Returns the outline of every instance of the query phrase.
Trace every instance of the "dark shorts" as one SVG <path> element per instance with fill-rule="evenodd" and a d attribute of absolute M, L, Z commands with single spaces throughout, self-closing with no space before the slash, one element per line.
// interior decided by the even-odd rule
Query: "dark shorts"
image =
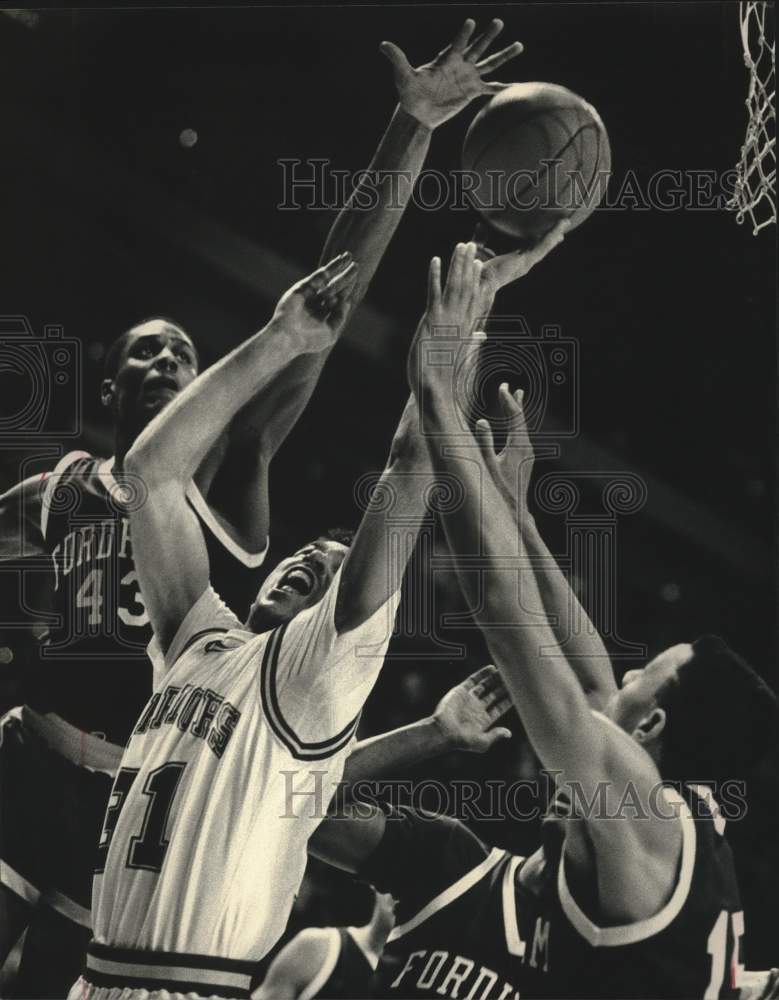
<path fill-rule="evenodd" d="M 96 850 L 112 785 L 109 775 L 77 766 L 51 749 L 13 711 L 0 719 L 0 883 L 30 903 L 45 902 L 60 913 L 86 927 L 90 926 L 91 894 Z"/>

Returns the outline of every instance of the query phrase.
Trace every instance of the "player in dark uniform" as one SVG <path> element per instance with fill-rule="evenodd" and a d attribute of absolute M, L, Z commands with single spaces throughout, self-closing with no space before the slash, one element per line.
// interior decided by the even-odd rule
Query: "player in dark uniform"
<path fill-rule="evenodd" d="M 147 625 L 131 562 L 124 507 L 138 500 L 131 479 L 115 491 L 112 480 L 120 480 L 122 459 L 142 427 L 197 374 L 197 357 L 191 340 L 177 325 L 157 318 L 126 332 L 110 350 L 102 400 L 116 418 L 114 465 L 83 454 L 42 482 L 34 476 L 0 496 L 0 558 L 50 554 L 60 626 L 54 629 L 30 696 L 37 710 L 16 711 L 4 724 L 0 753 L 4 804 L 0 849 L 0 964 L 18 937 L 35 903 L 40 920 L 62 918 L 88 936 L 91 844 L 96 840 L 112 774 L 133 720 L 148 697 L 151 669 L 143 654 Z M 382 50 L 392 64 L 400 102 L 364 179 L 334 223 L 321 256 L 326 261 L 348 248 L 361 263 L 353 304 L 361 299 L 399 222 L 425 158 L 433 130 L 482 95 L 495 93 L 507 85 L 481 79 L 521 51 L 519 42 L 482 58 L 503 27 L 497 19 L 473 39 L 474 21 L 468 20 L 451 44 L 429 63 L 414 69 L 396 46 L 383 42 Z M 261 398 L 235 420 L 230 440 L 205 462 L 188 497 L 206 523 L 212 579 L 232 608 L 247 607 L 258 586 L 255 574 L 245 588 L 243 569 L 256 570 L 267 543 L 268 517 L 267 476 L 269 461 L 310 397 L 328 351 L 294 360 Z M 29 994 L 62 994 L 78 972 L 77 946 L 67 940 L 68 927 L 62 924 L 48 938 L 61 945 L 64 968 L 60 974 L 50 948 L 35 959 L 36 970 L 49 972 L 46 981 L 27 979 Z M 54 777 L 63 761 L 76 770 Z M 413 183 L 399 186 L 393 181 L 400 172 Z M 36 936 L 31 928 L 25 947 L 29 950 Z M 60 759 L 48 767 L 52 752 Z M 46 846 L 36 839 L 45 832 Z"/>
<path fill-rule="evenodd" d="M 310 927 L 301 931 L 279 951 L 271 964 L 261 987 L 253 994 L 254 1000 L 364 1000 L 372 995 L 374 973 L 387 937 L 394 923 L 394 900 L 390 894 L 376 893 L 373 912 L 368 924 L 358 927 Z"/>
<path fill-rule="evenodd" d="M 530 859 L 504 859 L 473 846 L 470 878 L 461 863 L 455 885 L 432 887 L 440 895 L 415 900 L 416 913 L 403 912 L 387 946 L 408 937 L 407 971 L 392 980 L 404 995 L 424 995 L 434 980 L 438 996 L 510 996 L 512 990 L 534 996 L 667 997 L 735 995 L 743 920 L 732 861 L 719 812 L 706 784 L 740 776 L 767 747 L 777 721 L 776 698 L 754 671 L 720 640 L 709 637 L 665 650 L 643 669 L 628 672 L 601 712 L 594 712 L 547 618 L 550 612 L 528 556 L 536 529 L 526 503 L 533 454 L 520 403 L 504 387 L 500 396 L 512 422 L 506 448 L 496 454 L 488 422 L 478 421 L 475 437 L 483 462 L 472 462 L 473 450 L 440 448 L 440 436 L 428 438 L 434 469 L 459 477 L 465 502 L 441 515 L 452 553 L 482 553 L 481 580 L 472 572 L 473 560 L 457 567 L 462 585 L 536 753 L 557 784 L 542 846 Z M 425 349 L 430 331 L 420 325 L 409 359 L 409 378 L 432 432 L 463 436 L 451 363 L 445 368 L 440 359 L 467 355 L 479 341 L 473 336 L 477 318 L 487 314 L 492 292 L 482 281 L 483 268 L 473 247 L 457 250 L 451 266 L 463 274 L 459 322 L 447 324 L 448 338 L 436 330 L 435 351 Z M 457 915 L 462 920 L 483 907 L 482 920 L 495 931 L 494 904 L 501 898 L 505 949 L 518 960 L 515 973 L 501 985 L 459 987 L 473 971 L 467 953 L 454 969 L 447 940 L 454 920 L 442 914 L 482 880 L 482 893 Z M 392 888 L 376 869 L 408 862 L 411 841 L 426 842 L 416 816 L 394 827 L 381 816 L 353 866 L 386 890 Z M 429 314 L 441 300 L 439 261 L 431 265 Z M 390 858 L 383 857 L 384 837 L 398 838 Z M 458 840 L 448 851 L 465 855 L 462 835 L 449 833 Z M 426 923 L 431 934 L 424 948 L 418 936 Z M 425 848 L 422 864 L 437 851 Z M 518 574 L 523 602 L 516 600 Z M 667 783 L 681 783 L 681 793 Z"/>

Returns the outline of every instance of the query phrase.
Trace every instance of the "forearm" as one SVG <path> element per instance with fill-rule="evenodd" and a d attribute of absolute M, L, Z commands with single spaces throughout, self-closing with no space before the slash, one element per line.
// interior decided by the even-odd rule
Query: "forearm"
<path fill-rule="evenodd" d="M 377 778 L 389 772 L 395 772 L 420 760 L 443 754 L 454 748 L 434 719 L 430 717 L 387 733 L 361 741 L 355 746 L 346 762 L 343 779 L 346 785 L 352 785 L 362 780 Z"/>
<path fill-rule="evenodd" d="M 282 324 L 271 323 L 200 375 L 147 426 L 138 438 L 127 456 L 128 467 L 136 465 L 146 477 L 188 482 L 234 416 L 252 397 L 272 380 L 290 360 L 289 337 Z"/>
<path fill-rule="evenodd" d="M 514 512 L 483 464 L 471 457 L 479 452 L 474 445 L 465 458 L 462 448 L 444 443 L 440 437 L 428 437 L 434 472 L 458 478 L 463 500 L 442 513 L 441 519 L 460 582 L 490 651 L 536 752 L 546 767 L 559 767 L 568 754 L 559 737 L 590 712 L 585 697 L 562 652 L 549 653 L 559 647 L 545 613 L 534 609 L 544 608 L 538 585 L 515 521 Z M 452 442 L 462 442 L 462 431 L 450 390 L 435 387 L 426 397 L 427 424 L 439 435 L 451 435 Z M 474 572 L 474 558 L 480 571 Z"/>
<path fill-rule="evenodd" d="M 320 258 L 321 264 L 349 250 L 361 267 L 352 295 L 352 312 L 363 298 L 407 206 L 428 151 L 432 132 L 398 106 L 373 158 L 345 205 L 339 213 L 326 239 Z M 247 409 L 240 433 L 247 446 L 262 450 L 267 460 L 272 457 L 291 431 L 310 399 L 330 351 L 299 356 L 278 375 L 277 383 L 284 393 L 285 403 L 283 409 L 273 405 L 267 392 L 258 393 Z"/>
<path fill-rule="evenodd" d="M 322 262 L 348 249 L 360 263 L 360 271 L 355 292 L 355 304 L 361 300 L 396 229 L 411 198 L 414 186 L 423 166 L 430 144 L 432 130 L 426 127 L 398 106 L 372 160 L 330 230 L 321 257 Z"/>
<path fill-rule="evenodd" d="M 558 645 L 565 650 L 566 656 L 593 708 L 601 709 L 616 689 L 611 661 L 601 638 L 543 539 L 532 516 L 526 510 L 519 520 L 522 542 L 533 563 L 535 578 L 543 605 L 552 627 Z"/>

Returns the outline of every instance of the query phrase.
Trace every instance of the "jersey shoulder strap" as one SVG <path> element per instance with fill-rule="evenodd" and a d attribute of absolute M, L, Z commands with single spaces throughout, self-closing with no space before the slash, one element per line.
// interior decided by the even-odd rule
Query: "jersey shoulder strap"
<path fill-rule="evenodd" d="M 506 855 L 505 849 L 493 848 L 484 860 L 467 872 L 437 895 L 412 917 L 402 924 L 394 927 L 387 939 L 388 944 L 404 936 L 414 930 L 424 922 L 465 894 L 484 878 Z"/>
<path fill-rule="evenodd" d="M 82 476 L 90 467 L 98 464 L 99 460 L 87 452 L 79 450 L 74 450 L 64 455 L 50 472 L 45 475 L 43 489 L 41 495 L 40 527 L 42 537 L 46 539 L 50 511 L 57 506 L 54 494 L 57 486 L 77 476 Z"/>

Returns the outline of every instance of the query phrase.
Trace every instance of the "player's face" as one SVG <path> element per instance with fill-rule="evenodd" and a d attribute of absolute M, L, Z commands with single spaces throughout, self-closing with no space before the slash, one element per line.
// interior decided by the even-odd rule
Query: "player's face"
<path fill-rule="evenodd" d="M 650 713 L 655 706 L 658 693 L 672 677 L 676 676 L 679 669 L 693 657 L 693 646 L 685 643 L 670 647 L 658 655 L 643 668 L 627 671 L 622 680 L 620 690 L 613 695 L 605 710 L 606 715 L 628 732 L 632 732 L 640 720 Z"/>
<path fill-rule="evenodd" d="M 316 604 L 324 595 L 348 551 L 347 546 L 331 540 L 319 539 L 303 547 L 277 565 L 264 582 L 250 611 L 247 624 L 251 630 L 260 633 L 289 620 L 303 610 Z"/>
<path fill-rule="evenodd" d="M 161 319 L 154 319 L 133 328 L 126 337 L 112 387 L 111 407 L 118 420 L 147 422 L 195 378 L 198 372 L 198 356 L 191 339 L 183 330 Z"/>

